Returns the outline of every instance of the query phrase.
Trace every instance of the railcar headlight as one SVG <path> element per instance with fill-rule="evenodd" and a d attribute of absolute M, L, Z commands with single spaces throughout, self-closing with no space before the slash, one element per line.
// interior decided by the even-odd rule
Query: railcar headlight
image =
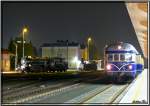
<path fill-rule="evenodd" d="M 112 66 L 109 64 L 107 64 L 106 68 L 108 69 L 106 70 L 111 70 Z"/>
<path fill-rule="evenodd" d="M 130 65 L 127 67 L 131 70 L 132 69 L 132 65 Z"/>
<path fill-rule="evenodd" d="M 123 48 L 119 45 L 118 48 L 119 49 Z"/>

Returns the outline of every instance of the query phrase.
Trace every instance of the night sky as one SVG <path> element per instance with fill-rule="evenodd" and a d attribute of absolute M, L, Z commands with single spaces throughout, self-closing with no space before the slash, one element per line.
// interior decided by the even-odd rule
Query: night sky
<path fill-rule="evenodd" d="M 7 48 L 9 41 L 11 37 L 15 38 L 17 36 L 21 36 L 21 31 L 24 25 L 27 25 L 29 28 L 29 32 L 26 37 L 26 39 L 31 40 L 34 46 L 38 47 L 44 43 L 49 43 L 54 42 L 57 40 L 64 40 L 75 41 L 80 43 L 85 42 L 90 34 L 96 45 L 101 54 L 103 53 L 103 48 L 105 44 L 116 41 L 120 41 L 127 42 L 132 44 L 136 47 L 139 52 L 142 52 L 140 47 L 134 30 L 126 8 L 124 3 L 111 2 L 100 2 L 92 3 L 90 2 L 86 3 L 82 2 L 70 3 L 64 3 L 60 2 L 56 3 L 52 2 L 40 3 L 32 2 L 24 3 L 26 2 L 19 3 L 13 2 L 15 3 L 3 3 L 2 6 L 2 43 L 2 48 Z"/>

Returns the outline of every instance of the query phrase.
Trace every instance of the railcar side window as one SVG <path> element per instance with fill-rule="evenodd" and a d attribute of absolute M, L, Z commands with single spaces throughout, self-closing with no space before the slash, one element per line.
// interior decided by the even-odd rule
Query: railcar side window
<path fill-rule="evenodd" d="M 118 54 L 114 54 L 114 59 L 115 61 L 119 61 L 119 55 Z"/>
<path fill-rule="evenodd" d="M 108 61 L 112 61 L 113 59 L 113 55 L 112 54 L 108 54 Z"/>

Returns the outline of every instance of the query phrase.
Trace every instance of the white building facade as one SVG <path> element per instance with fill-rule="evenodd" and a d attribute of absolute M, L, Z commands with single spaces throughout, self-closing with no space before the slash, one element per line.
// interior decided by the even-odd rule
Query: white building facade
<path fill-rule="evenodd" d="M 49 57 L 47 58 L 58 57 L 65 58 L 66 62 L 68 62 L 68 66 L 70 69 L 74 69 L 78 68 L 79 64 L 80 64 L 81 58 L 80 45 L 77 43 L 71 43 L 65 44 L 67 43 L 59 43 L 61 42 L 57 43 L 49 44 L 41 46 L 41 54 L 42 58 Z"/>

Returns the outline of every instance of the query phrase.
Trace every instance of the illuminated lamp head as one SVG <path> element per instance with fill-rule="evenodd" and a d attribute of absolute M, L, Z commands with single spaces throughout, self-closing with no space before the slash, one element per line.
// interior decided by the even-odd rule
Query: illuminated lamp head
<path fill-rule="evenodd" d="M 111 70 L 111 68 L 112 68 L 110 64 L 107 64 L 106 68 L 108 69 L 106 70 Z"/>

